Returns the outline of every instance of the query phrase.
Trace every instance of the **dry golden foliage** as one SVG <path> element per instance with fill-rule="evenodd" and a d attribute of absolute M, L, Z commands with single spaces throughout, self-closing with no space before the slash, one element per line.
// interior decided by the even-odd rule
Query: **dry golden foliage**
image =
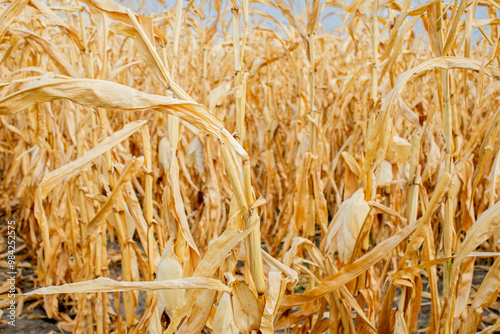
<path fill-rule="evenodd" d="M 38 305 L 64 330 L 76 333 L 273 333 L 278 330 L 294 333 L 473 333 L 480 329 L 489 334 L 499 329 L 498 311 L 500 214 L 500 103 L 496 93 L 500 87 L 499 4 L 492 0 L 446 2 L 431 0 L 412 7 L 411 1 L 306 1 L 303 14 L 288 0 L 177 1 L 174 7 L 153 15 L 140 14 L 112 0 L 51 1 L 6 0 L 0 8 L 0 192 L 0 221 L 16 220 L 19 283 L 35 282 L 35 291 L 20 291 L 18 309 L 28 312 Z M 0 250 L 7 253 L 7 228 L 1 223 Z M 332 32 L 325 28 L 341 12 L 342 26 Z M 270 8 L 283 14 L 283 22 L 261 8 Z M 487 10 L 488 19 L 474 17 L 478 8 Z M 482 277 L 476 277 L 484 264 L 491 265 Z M 2 284 L 0 293 L 5 294 L 10 285 Z M 474 278 L 485 278 L 477 289 Z"/>

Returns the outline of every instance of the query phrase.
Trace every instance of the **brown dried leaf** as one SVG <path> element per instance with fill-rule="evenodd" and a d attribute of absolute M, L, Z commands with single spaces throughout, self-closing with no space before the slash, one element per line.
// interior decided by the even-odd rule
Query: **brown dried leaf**
<path fill-rule="evenodd" d="M 109 81 L 89 79 L 47 79 L 7 96 L 0 100 L 0 115 L 11 115 L 21 111 L 37 103 L 57 100 L 65 98 L 84 106 L 126 110 L 136 110 L 155 109 L 178 117 L 220 138 L 220 129 L 223 128 L 223 123 L 203 106 L 195 103 L 163 96 L 143 93 L 135 89 Z"/>
<path fill-rule="evenodd" d="M 370 210 L 368 203 L 364 200 L 364 192 L 362 188 L 359 188 L 352 196 L 352 197 L 342 203 L 337 214 L 335 216 L 329 226 L 326 236 L 325 249 L 328 254 L 334 254 L 337 252 L 340 259 L 343 263 L 347 263 L 350 258 L 360 230 Z"/>
<path fill-rule="evenodd" d="M 232 294 L 232 298 L 231 296 L 234 318 L 236 327 L 244 334 L 250 334 L 251 331 L 259 329 L 260 319 L 260 315 L 257 298 L 245 281 L 241 279 L 237 279 L 231 284 Z"/>
<path fill-rule="evenodd" d="M 181 279 L 177 279 L 162 281 L 140 281 L 136 282 L 118 281 L 105 277 L 100 277 L 96 279 L 80 282 L 64 284 L 65 285 L 46 287 L 37 289 L 24 294 L 24 296 L 37 295 L 46 295 L 64 293 L 81 293 L 104 292 L 129 291 L 137 290 L 144 291 L 155 291 L 163 289 L 207 289 L 225 292 L 229 292 L 232 290 L 216 279 L 201 277 L 189 277 Z"/>

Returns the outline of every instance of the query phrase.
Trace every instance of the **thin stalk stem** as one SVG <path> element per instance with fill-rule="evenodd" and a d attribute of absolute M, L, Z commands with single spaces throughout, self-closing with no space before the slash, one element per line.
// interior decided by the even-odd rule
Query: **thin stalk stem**
<path fill-rule="evenodd" d="M 453 143 L 452 132 L 452 115 L 450 87 L 448 70 L 440 69 L 443 95 L 443 120 L 445 148 L 445 172 L 451 175 L 452 167 L 452 147 Z M 443 240 L 444 256 L 448 257 L 452 255 L 453 251 L 454 212 L 453 208 L 452 189 L 449 189 L 446 195 L 443 230 Z M 441 53 L 444 47 L 443 15 L 442 6 L 442 1 L 437 2 L 437 15 L 438 17 L 437 26 L 438 40 Z M 451 267 L 452 260 L 447 261 L 443 279 L 443 293 L 448 295 L 450 281 Z M 440 56 L 446 56 L 444 53 Z"/>
<path fill-rule="evenodd" d="M 146 196 L 144 200 L 144 214 L 146 222 L 148 226 L 147 239 L 147 254 L 151 280 L 154 278 L 153 274 L 156 270 L 154 263 L 154 259 L 156 243 L 154 236 L 153 215 L 153 186 L 152 163 L 151 145 L 149 131 L 149 130 L 146 124 L 141 128 L 141 132 L 144 150 L 145 162 L 145 166 L 147 170 L 147 174 L 145 176 L 145 189 Z"/>
<path fill-rule="evenodd" d="M 378 0 L 373 0 L 371 17 L 372 25 L 372 66 L 371 77 L 370 94 L 370 98 L 373 102 L 375 104 L 378 99 L 378 81 L 377 77 L 378 63 L 378 20 L 377 16 L 378 6 Z"/>

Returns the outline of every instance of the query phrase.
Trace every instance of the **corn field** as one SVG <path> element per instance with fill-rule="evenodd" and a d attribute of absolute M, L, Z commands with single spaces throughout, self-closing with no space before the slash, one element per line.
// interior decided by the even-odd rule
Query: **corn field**
<path fill-rule="evenodd" d="M 37 308 L 56 323 L 61 333 L 264 333 L 494 333 L 500 330 L 500 152 L 500 34 L 500 3 L 496 0 L 415 1 L 381 0 L 300 0 L 302 11 L 286 0 L 161 1 L 158 13 L 139 14 L 145 3 L 120 3 L 109 0 L 3 0 L 0 9 L 0 259 L 2 331 L 20 334 L 4 320 L 8 305 L 7 222 L 16 221 L 16 314 L 19 320 Z"/>

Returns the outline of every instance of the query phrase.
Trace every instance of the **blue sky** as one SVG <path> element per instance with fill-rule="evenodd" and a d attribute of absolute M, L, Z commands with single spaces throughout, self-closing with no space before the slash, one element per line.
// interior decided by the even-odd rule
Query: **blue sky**
<path fill-rule="evenodd" d="M 327 6 L 321 14 L 320 19 L 323 17 L 328 16 L 322 23 L 323 30 L 332 31 L 342 25 L 342 15 L 345 13 L 340 9 Z M 270 6 L 259 4 L 250 4 L 251 7 L 265 12 L 274 17 L 278 20 L 283 22 L 287 22 L 279 10 Z M 159 12 L 163 11 L 163 5 L 156 0 L 145 0 L 144 12 L 148 13 Z M 305 0 L 292 0 L 292 7 L 297 16 L 301 12 L 305 12 Z M 486 7 L 478 6 L 476 10 L 475 17 L 477 19 L 484 19 L 488 18 Z M 122 0 L 122 4 L 132 8 L 137 9 L 141 0 Z M 415 27 L 417 34 L 425 33 L 422 23 L 420 20 Z M 175 6 L 177 0 L 164 0 L 168 7 L 171 8 Z M 478 29 L 473 29 L 473 40 L 477 40 L 481 35 Z M 417 6 L 426 0 L 412 0 L 412 6 Z M 229 6 L 229 0 L 222 0 L 222 6 Z M 210 6 L 208 3 L 203 11 L 210 13 Z M 485 27 L 485 31 L 489 32 L 489 27 Z M 500 16 L 500 11 L 497 11 L 497 15 Z M 450 0 L 445 0 L 444 2 L 449 3 Z M 184 0 L 187 6 L 188 0 Z M 216 11 L 212 10 L 214 16 Z M 350 2 L 353 0 L 348 0 L 346 1 Z M 198 0 L 194 2 L 199 2 Z"/>

